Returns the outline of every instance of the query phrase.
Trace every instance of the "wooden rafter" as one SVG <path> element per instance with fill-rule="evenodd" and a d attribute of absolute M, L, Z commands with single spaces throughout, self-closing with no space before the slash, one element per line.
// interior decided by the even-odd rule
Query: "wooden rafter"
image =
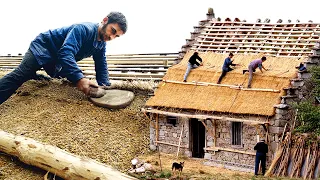
<path fill-rule="evenodd" d="M 164 111 L 153 109 L 146 109 L 142 108 L 141 111 L 144 112 L 148 112 L 156 114 L 160 114 L 168 116 L 183 117 L 201 119 L 212 119 L 224 121 L 241 122 L 254 125 L 257 124 L 269 124 L 269 122 L 265 121 L 259 121 L 244 119 L 234 118 L 217 116 L 213 115 L 195 114 L 177 113 Z"/>

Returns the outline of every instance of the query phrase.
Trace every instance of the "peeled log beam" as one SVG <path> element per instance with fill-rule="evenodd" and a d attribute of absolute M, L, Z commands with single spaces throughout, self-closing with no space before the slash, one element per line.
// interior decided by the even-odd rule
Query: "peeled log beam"
<path fill-rule="evenodd" d="M 65 179 L 70 180 L 108 180 L 106 179 L 115 180 L 113 179 L 122 180 L 130 180 L 135 178 L 129 176 L 116 170 L 111 167 L 88 158 L 85 158 L 71 154 L 57 147 L 49 145 L 44 145 L 32 139 L 20 136 L 16 136 L 5 132 L 0 130 L 0 151 L 17 157 L 23 162 L 30 165 L 36 166 L 43 169 L 55 174 Z"/>

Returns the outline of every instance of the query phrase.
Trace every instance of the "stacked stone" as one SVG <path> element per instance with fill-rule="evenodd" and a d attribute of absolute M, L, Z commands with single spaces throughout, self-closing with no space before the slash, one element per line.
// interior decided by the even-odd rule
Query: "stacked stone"
<path fill-rule="evenodd" d="M 298 78 L 292 79 L 291 80 L 291 87 L 285 88 L 283 89 L 286 91 L 286 95 L 281 97 L 281 103 L 274 106 L 276 109 L 276 114 L 274 119 L 270 122 L 271 127 L 269 127 L 269 133 L 273 134 L 274 143 L 273 141 L 271 145 L 274 149 L 279 141 L 278 137 L 276 135 L 281 133 L 284 129 L 285 124 L 288 123 L 289 125 L 291 119 L 293 119 L 293 115 L 292 110 L 290 104 L 294 102 L 300 101 L 304 96 L 304 92 L 306 91 L 305 81 L 310 78 L 311 78 L 311 73 L 307 70 L 314 66 L 319 66 L 320 64 L 320 42 L 317 42 L 314 47 L 312 51 L 314 55 L 310 55 L 307 59 L 303 64 L 307 69 L 306 71 L 298 71 Z"/>
<path fill-rule="evenodd" d="M 181 146 L 187 146 L 187 148 L 185 148 L 181 147 L 179 153 L 187 156 L 191 156 L 191 152 L 188 150 L 189 144 L 189 124 L 187 119 L 180 118 L 175 126 L 166 122 L 166 118 L 164 116 L 163 118 L 159 118 L 159 141 L 161 141 L 167 143 L 174 144 L 178 145 L 181 132 L 181 128 L 183 124 L 184 127 L 181 140 Z M 152 121 L 150 125 L 150 149 L 152 150 L 156 150 L 156 136 L 155 121 Z M 175 154 L 177 151 L 178 146 L 174 146 L 163 144 L 158 144 L 159 146 L 159 150 L 162 152 L 171 154 Z"/>
<path fill-rule="evenodd" d="M 199 36 L 202 31 L 210 21 L 216 21 L 215 16 L 212 8 L 209 8 L 207 15 L 207 18 L 208 19 L 199 21 L 199 22 L 198 26 L 194 26 L 194 32 L 191 32 L 191 37 L 190 39 L 186 39 L 186 44 L 182 46 L 181 51 L 179 53 L 178 62 L 177 60 L 176 64 L 180 62 L 183 58 L 186 53 L 191 49 L 192 45 L 196 42 L 196 38 Z"/>

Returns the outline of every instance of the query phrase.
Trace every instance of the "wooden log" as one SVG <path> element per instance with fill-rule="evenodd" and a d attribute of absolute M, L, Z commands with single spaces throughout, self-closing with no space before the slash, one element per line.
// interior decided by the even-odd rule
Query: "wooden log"
<path fill-rule="evenodd" d="M 206 124 L 204 121 L 205 120 L 200 120 L 202 124 L 203 124 L 205 128 L 208 132 L 211 137 L 214 138 L 215 138 L 214 135 L 210 129 Z"/>
<path fill-rule="evenodd" d="M 54 146 L 42 144 L 32 139 L 21 136 L 17 136 L 0 130 L 0 151 L 17 157 L 23 162 L 30 165 L 36 166 L 59 176 L 65 179 L 72 180 L 94 180 L 121 179 L 123 180 L 136 179 L 118 171 L 111 167 L 88 158 L 84 158 L 67 152 Z"/>
<path fill-rule="evenodd" d="M 172 146 L 177 147 L 179 146 L 178 144 L 174 144 L 161 141 L 155 141 L 156 143 L 161 144 Z M 184 145 L 180 145 L 180 149 L 181 148 L 186 148 L 186 146 Z"/>
<path fill-rule="evenodd" d="M 233 87 L 235 88 L 240 86 L 231 85 L 223 84 L 210 83 L 204 82 L 184 82 L 169 80 L 162 80 L 167 83 L 183 84 L 193 85 L 202 86 L 209 86 L 209 85 L 213 86 L 226 87 Z"/>
<path fill-rule="evenodd" d="M 219 84 L 214 83 L 202 82 L 184 82 L 168 80 L 162 80 L 167 83 L 184 84 L 190 85 L 203 86 L 211 86 L 228 87 L 234 89 L 241 90 L 250 91 L 254 91 L 269 92 L 273 92 L 278 93 L 281 91 L 279 90 L 270 89 L 256 88 L 243 88 L 242 86 L 238 85 Z"/>
<path fill-rule="evenodd" d="M 215 147 L 213 148 L 204 148 L 204 150 L 211 151 L 220 151 L 218 150 L 225 151 L 238 153 L 250 155 L 254 155 L 255 157 L 256 153 L 252 152 L 248 152 L 239 150 L 232 149 L 219 147 Z"/>
<path fill-rule="evenodd" d="M 269 122 L 265 121 L 259 121 L 243 119 L 235 118 L 224 117 L 211 115 L 193 114 L 187 114 L 170 112 L 153 109 L 146 109 L 142 108 L 141 111 L 144 112 L 148 112 L 158 114 L 162 114 L 168 116 L 183 117 L 201 119 L 213 119 L 225 121 L 240 122 L 241 122 L 254 125 L 259 124 L 269 124 Z"/>
<path fill-rule="evenodd" d="M 156 144 L 157 145 L 158 145 L 157 142 L 158 144 L 159 138 L 159 116 L 160 115 L 156 114 L 156 142 L 155 140 Z"/>

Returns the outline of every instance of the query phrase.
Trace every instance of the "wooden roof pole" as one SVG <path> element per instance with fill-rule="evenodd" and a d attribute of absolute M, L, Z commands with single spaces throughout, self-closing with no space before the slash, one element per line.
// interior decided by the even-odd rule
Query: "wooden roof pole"
<path fill-rule="evenodd" d="M 213 119 L 225 121 L 241 122 L 249 124 L 269 124 L 269 122 L 265 121 L 259 121 L 243 119 L 235 118 L 224 117 L 211 115 L 192 114 L 187 114 L 170 112 L 153 109 L 146 109 L 142 108 L 141 111 L 144 112 L 148 112 L 158 114 L 162 114 L 168 116 L 183 117 L 201 119 Z"/>
<path fill-rule="evenodd" d="M 156 114 L 156 145 L 158 145 L 158 143 L 157 143 L 159 140 L 159 114 Z"/>
<path fill-rule="evenodd" d="M 214 142 L 214 147 L 216 147 L 216 120 L 214 119 L 210 122 L 212 122 L 213 128 L 213 132 L 214 138 L 213 136 Z"/>
<path fill-rule="evenodd" d="M 279 90 L 271 89 L 255 88 L 243 88 L 243 87 L 239 85 L 239 86 L 234 85 L 220 84 L 204 82 L 184 82 L 168 80 L 163 80 L 163 82 L 170 83 L 181 84 L 190 85 L 203 86 L 207 86 L 211 85 L 211 86 L 228 87 L 234 89 L 249 91 L 255 91 L 272 92 L 278 93 L 281 91 Z M 285 73 L 288 71 L 284 72 Z"/>

